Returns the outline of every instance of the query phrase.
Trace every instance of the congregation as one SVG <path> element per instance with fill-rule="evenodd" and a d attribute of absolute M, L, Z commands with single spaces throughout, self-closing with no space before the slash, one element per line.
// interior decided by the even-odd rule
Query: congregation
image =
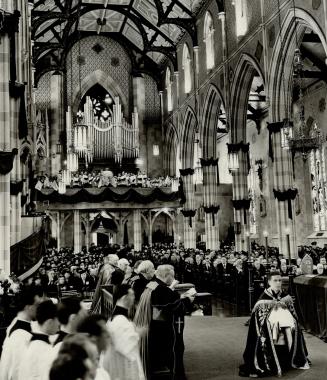
<path fill-rule="evenodd" d="M 201 304 L 197 303 L 196 295 L 187 291 L 181 294 L 172 290 L 178 282 L 191 284 L 197 292 L 208 291 L 225 301 L 238 304 L 246 310 L 248 306 L 248 287 L 253 285 L 253 305 L 267 285 L 267 277 L 271 271 L 278 271 L 284 277 L 301 274 L 301 258 L 289 264 L 276 248 L 269 247 L 267 257 L 265 247 L 252 243 L 250 260 L 245 252 L 235 252 L 233 245 L 227 245 L 216 251 L 178 248 L 173 244 L 161 244 L 143 247 L 142 251 L 136 252 L 130 247 L 109 246 L 103 247 L 91 245 L 88 252 L 84 246 L 82 252 L 74 253 L 72 248 L 48 249 L 39 270 L 25 282 L 19 281 L 14 275 L 7 279 L 1 274 L 1 298 L 2 310 L 11 311 L 5 315 L 7 330 L 1 360 L 1 379 L 23 379 L 29 371 L 42 373 L 41 379 L 114 379 L 116 374 L 127 370 L 124 379 L 142 379 L 163 371 L 175 371 L 176 379 L 184 379 L 183 354 L 183 329 L 175 324 L 176 319 L 184 325 L 184 316 L 201 311 Z M 310 254 L 315 264 L 314 271 L 327 273 L 326 250 L 307 246 L 299 249 L 299 257 Z M 100 292 L 103 286 L 111 286 L 115 305 L 111 321 L 106 318 L 100 304 Z M 162 332 L 162 325 L 156 321 L 146 319 L 147 303 L 155 299 L 154 290 L 159 300 L 151 306 L 158 309 L 159 321 L 161 313 L 170 312 L 172 319 Z M 166 310 L 163 305 L 180 302 L 179 308 Z M 124 359 L 133 361 L 133 370 L 124 366 Z M 151 339 L 147 334 L 144 338 L 144 331 L 152 331 Z M 19 344 L 21 348 L 13 354 L 13 348 Z M 177 341 L 172 339 L 173 333 L 180 337 Z M 135 314 L 134 324 L 128 319 Z M 92 300 L 92 305 L 85 303 L 86 299 Z"/>

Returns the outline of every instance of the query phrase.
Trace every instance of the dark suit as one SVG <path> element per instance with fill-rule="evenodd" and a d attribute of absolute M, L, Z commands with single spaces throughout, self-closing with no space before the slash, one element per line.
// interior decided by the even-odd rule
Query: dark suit
<path fill-rule="evenodd" d="M 217 265 L 217 269 L 220 285 L 221 283 L 222 294 L 222 298 L 225 299 L 230 299 L 232 294 L 232 282 L 234 270 L 233 264 L 227 263 L 224 265 L 221 263 Z"/>

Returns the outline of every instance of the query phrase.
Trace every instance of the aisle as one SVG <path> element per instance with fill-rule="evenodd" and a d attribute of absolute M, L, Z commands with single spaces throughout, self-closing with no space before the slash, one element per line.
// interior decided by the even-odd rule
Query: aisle
<path fill-rule="evenodd" d="M 243 317 L 231 318 L 205 317 L 192 317 L 187 319 L 185 333 L 185 366 L 188 380 L 241 380 L 242 378 L 238 376 L 238 367 L 242 359 L 242 354 L 244 349 L 247 330 L 244 324 L 247 319 Z M 311 380 L 321 380 L 327 378 L 327 344 L 317 338 L 307 334 L 305 336 L 311 361 L 313 362 L 312 368 L 307 371 L 293 370 L 282 378 L 288 379 Z"/>

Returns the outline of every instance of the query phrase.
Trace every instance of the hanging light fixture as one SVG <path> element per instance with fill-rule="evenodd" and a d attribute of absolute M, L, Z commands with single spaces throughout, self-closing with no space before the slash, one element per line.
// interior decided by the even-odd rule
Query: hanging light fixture
<path fill-rule="evenodd" d="M 66 185 L 70 185 L 71 181 L 71 172 L 67 169 L 66 169 L 62 171 L 62 182 Z"/>
<path fill-rule="evenodd" d="M 203 182 L 203 173 L 200 159 L 202 154 L 201 153 L 199 132 L 196 132 L 194 142 L 194 169 L 193 182 L 195 185 L 202 184 Z"/>
<path fill-rule="evenodd" d="M 71 151 L 67 155 L 67 168 L 70 172 L 74 172 L 78 171 L 78 158 L 77 154 Z"/>
<path fill-rule="evenodd" d="M 295 13 L 295 5 L 293 0 L 293 11 L 294 15 L 296 40 L 297 47 L 295 50 L 293 60 L 293 86 L 298 92 L 298 98 L 297 103 L 298 107 L 297 111 L 294 115 L 294 123 L 287 118 L 284 120 L 284 124 L 281 130 L 281 145 L 283 148 L 290 149 L 293 153 L 298 152 L 302 154 L 303 160 L 306 160 L 310 151 L 317 149 L 321 146 L 321 132 L 316 123 L 314 128 L 310 132 L 306 122 L 304 99 L 304 77 L 303 73 L 304 69 L 304 64 L 299 46 L 298 34 L 297 33 L 297 19 Z M 282 74 L 284 94 L 284 102 L 286 99 L 286 88 L 284 74 L 284 68 Z M 280 8 L 279 10 L 279 26 L 281 31 Z M 283 48 L 283 42 L 282 37 L 280 34 L 281 45 Z M 287 115 L 287 109 L 285 111 Z"/>
<path fill-rule="evenodd" d="M 66 185 L 63 181 L 59 181 L 58 186 L 58 190 L 59 194 L 65 194 L 66 192 Z"/>
<path fill-rule="evenodd" d="M 177 192 L 179 188 L 179 178 L 173 178 L 171 184 L 171 188 L 172 192 Z"/>
<path fill-rule="evenodd" d="M 230 172 L 234 172 L 238 170 L 239 170 L 239 156 L 238 151 L 229 151 L 228 154 L 228 168 Z"/>

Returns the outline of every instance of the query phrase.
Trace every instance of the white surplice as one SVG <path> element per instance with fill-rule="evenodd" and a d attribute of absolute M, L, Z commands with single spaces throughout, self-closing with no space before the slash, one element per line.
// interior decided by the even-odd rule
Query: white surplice
<path fill-rule="evenodd" d="M 111 380 L 144 380 L 145 378 L 142 366 L 139 349 L 139 335 L 136 330 L 135 325 L 122 315 L 116 315 L 113 320 L 107 323 L 107 325 L 111 338 L 111 342 L 102 359 L 102 366 L 110 375 Z"/>
<path fill-rule="evenodd" d="M 19 368 L 32 336 L 31 332 L 27 331 L 23 329 L 19 328 L 15 330 L 10 334 L 11 331 L 17 322 L 22 321 L 17 318 L 15 318 L 7 329 L 6 337 L 3 344 L 3 348 L 0 363 L 0 380 L 18 380 L 18 376 Z M 28 321 L 23 321 L 23 323 L 30 324 Z"/>
<path fill-rule="evenodd" d="M 50 370 L 53 360 L 53 348 L 50 343 L 43 340 L 32 340 L 29 344 L 19 369 L 19 375 L 18 380 L 49 380 L 49 375 Z"/>

